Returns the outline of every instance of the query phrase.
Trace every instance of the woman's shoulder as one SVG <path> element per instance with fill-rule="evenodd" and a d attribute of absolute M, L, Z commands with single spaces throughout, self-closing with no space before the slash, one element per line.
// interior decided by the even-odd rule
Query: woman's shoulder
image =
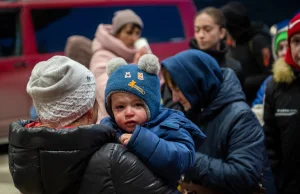
<path fill-rule="evenodd" d="M 31 121 L 21 120 L 23 121 L 14 122 L 10 124 L 9 131 L 9 145 L 16 147 L 22 147 L 28 149 L 42 149 L 51 151 L 52 150 L 69 150 L 84 149 L 88 149 L 99 146 L 105 143 L 114 141 L 116 132 L 117 131 L 113 129 L 102 125 L 97 124 L 93 125 L 85 125 L 76 127 L 58 128 L 51 128 L 43 126 L 31 127 L 26 127 Z"/>
<path fill-rule="evenodd" d="M 128 151 L 123 145 L 114 143 L 110 143 L 102 146 L 98 151 L 94 153 L 87 167 L 82 181 L 80 193 L 90 193 L 92 188 L 93 193 L 105 193 L 111 190 L 121 190 L 125 193 L 167 193 L 173 190 L 165 186 L 164 182 L 153 173 L 139 160 L 137 156 Z"/>
<path fill-rule="evenodd" d="M 237 101 L 230 103 L 222 109 L 222 110 L 217 118 L 223 123 L 231 123 L 235 122 L 241 118 L 246 114 L 252 113 L 252 111 L 249 105 L 245 102 L 241 100 L 242 101 Z"/>

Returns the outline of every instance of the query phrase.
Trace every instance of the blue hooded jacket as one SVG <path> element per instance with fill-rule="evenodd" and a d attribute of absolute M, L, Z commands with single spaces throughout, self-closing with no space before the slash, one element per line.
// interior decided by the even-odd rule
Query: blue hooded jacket
<path fill-rule="evenodd" d="M 138 156 L 151 170 L 159 175 L 170 184 L 176 185 L 174 183 L 179 180 L 181 175 L 185 173 L 188 168 L 192 167 L 194 163 L 195 147 L 197 150 L 206 137 L 195 124 L 186 118 L 182 112 L 174 110 L 162 108 L 159 112 L 159 115 L 154 119 L 140 126 L 138 124 L 134 130 L 131 139 L 125 147 Z M 103 118 L 100 123 L 118 130 L 118 136 L 120 137 L 124 131 L 117 126 L 114 119 L 110 117 Z"/>
<path fill-rule="evenodd" d="M 200 51 L 189 50 L 180 53 L 163 61 L 162 65 L 170 74 L 173 80 L 191 104 L 192 108 L 186 115 L 192 121 L 207 135 L 207 139 L 197 151 L 194 168 L 189 169 L 185 176 L 194 182 L 208 188 L 225 193 L 252 193 L 261 179 L 261 172 L 264 171 L 263 180 L 263 185 L 266 189 L 268 194 L 276 193 L 272 175 L 267 156 L 265 151 L 263 130 L 250 108 L 245 102 L 245 97 L 235 73 L 230 69 L 220 69 L 216 61 L 208 55 Z"/>
<path fill-rule="evenodd" d="M 270 76 L 266 78 L 264 82 L 263 82 L 256 95 L 256 97 L 252 103 L 252 107 L 254 107 L 256 105 L 263 104 L 264 100 L 266 86 L 269 80 L 271 80 L 273 76 L 271 74 Z"/>

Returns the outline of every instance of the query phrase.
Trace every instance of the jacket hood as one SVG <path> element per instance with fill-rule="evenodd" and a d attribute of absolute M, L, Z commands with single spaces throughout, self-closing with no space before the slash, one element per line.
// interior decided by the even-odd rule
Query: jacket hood
<path fill-rule="evenodd" d="M 212 102 L 207 108 L 203 109 L 200 115 L 201 118 L 206 119 L 204 118 L 209 118 L 217 112 L 222 108 L 231 103 L 238 101 L 245 101 L 246 99 L 239 81 L 236 75 L 232 69 L 228 68 L 222 68 L 223 76 L 223 82 L 221 85 L 220 90 L 216 97 L 214 98 Z"/>
<path fill-rule="evenodd" d="M 216 60 L 209 55 L 201 51 L 197 50 L 187 50 L 166 59 L 161 63 L 164 68 L 169 72 L 172 78 L 183 94 L 187 99 L 190 103 L 192 107 L 203 108 L 207 107 L 213 100 L 216 97 L 220 90 L 221 84 L 223 80 L 222 72 Z"/>
<path fill-rule="evenodd" d="M 104 144 L 115 140 L 115 130 L 101 125 L 93 125 L 81 126 L 74 128 L 60 129 L 58 130 L 46 127 L 24 128 L 31 121 L 24 121 L 14 122 L 10 125 L 9 132 L 9 166 L 15 186 L 23 193 L 70 193 L 77 190 L 86 167 L 92 154 Z"/>
<path fill-rule="evenodd" d="M 94 53 L 100 50 L 107 50 L 113 53 L 117 56 L 123 58 L 128 62 L 132 62 L 134 58 L 136 51 L 137 53 L 136 49 L 132 49 L 127 47 L 122 41 L 115 37 L 111 34 L 112 29 L 112 25 L 108 25 L 100 24 L 97 29 L 96 34 L 95 32 L 95 37 L 92 43 L 92 52 Z"/>
<path fill-rule="evenodd" d="M 194 38 L 190 40 L 189 45 L 190 49 L 195 49 L 200 50 L 210 55 L 215 59 L 216 59 L 219 64 L 220 64 L 225 60 L 225 56 L 228 51 L 228 48 L 224 42 L 225 41 L 221 41 L 220 50 L 201 50 L 199 47 L 195 38 Z"/>

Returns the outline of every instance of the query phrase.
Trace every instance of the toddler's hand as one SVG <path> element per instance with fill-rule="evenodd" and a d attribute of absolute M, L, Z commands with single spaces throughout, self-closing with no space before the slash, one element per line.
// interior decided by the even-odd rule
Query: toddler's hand
<path fill-rule="evenodd" d="M 130 140 L 130 139 L 132 135 L 133 134 L 122 134 L 120 138 L 120 141 L 122 145 L 126 146 Z"/>

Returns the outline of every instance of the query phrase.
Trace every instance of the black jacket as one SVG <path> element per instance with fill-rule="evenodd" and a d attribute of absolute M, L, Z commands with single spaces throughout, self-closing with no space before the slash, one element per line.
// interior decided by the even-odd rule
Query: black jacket
<path fill-rule="evenodd" d="M 216 59 L 221 68 L 230 68 L 234 71 L 238 78 L 242 86 L 244 82 L 244 75 L 242 66 L 239 61 L 236 60 L 231 57 L 227 54 L 229 50 L 225 43 L 222 40 L 221 45 L 221 47 L 220 51 L 210 50 L 201 50 L 198 45 L 194 37 L 192 40 L 191 38 L 189 45 L 190 49 L 196 49 L 205 52 L 210 55 L 215 59 Z"/>
<path fill-rule="evenodd" d="M 244 84 L 243 91 L 245 92 L 247 102 L 250 106 L 256 96 L 256 93 L 263 82 L 270 74 L 271 65 L 273 61 L 271 49 L 271 36 L 264 29 L 264 25 L 260 24 L 253 24 L 236 42 L 236 46 L 229 49 L 229 55 L 240 62 L 242 66 L 244 74 Z"/>
<path fill-rule="evenodd" d="M 264 110 L 264 122 L 265 120 L 264 128 L 266 139 L 266 145 L 271 165 L 276 183 L 280 193 L 286 193 L 293 194 L 300 193 L 300 154 L 299 150 L 300 144 L 300 129 L 299 125 L 300 121 L 300 73 L 295 70 L 281 59 L 275 63 L 273 71 L 274 72 L 273 79 L 268 82 L 266 88 Z"/>
<path fill-rule="evenodd" d="M 23 194 L 59 194 L 78 193 L 81 184 L 86 185 L 82 180 L 86 168 L 92 156 L 99 149 L 105 144 L 111 142 L 116 142 L 115 137 L 115 130 L 101 125 L 93 125 L 81 126 L 74 128 L 60 129 L 58 130 L 45 127 L 25 128 L 24 126 L 31 121 L 20 121 L 11 123 L 9 130 L 9 167 L 15 186 Z M 146 185 L 152 185 L 154 182 L 149 182 L 150 178 L 128 176 L 128 179 L 138 179 Z M 131 161 L 136 164 L 142 163 L 134 156 L 128 154 L 122 159 Z M 113 180 L 112 174 L 107 174 L 102 178 L 108 181 Z M 129 169 L 134 173 L 142 171 L 139 169 L 130 169 L 131 163 L 130 167 L 125 165 L 124 168 Z M 124 179 L 116 179 L 121 186 Z M 94 164 L 92 168 L 96 169 L 99 164 Z M 111 162 L 115 162 L 120 161 L 113 158 Z M 156 183 L 162 185 L 158 180 Z M 89 193 L 94 192 L 90 189 Z M 120 170 L 123 167 L 118 166 Z"/>
<path fill-rule="evenodd" d="M 129 194 L 158 194 L 177 193 L 179 191 L 170 189 L 156 176 L 148 169 L 147 169 L 143 163 L 139 161 L 137 157 L 128 151 L 125 147 L 120 144 L 106 144 L 99 149 L 93 156 L 90 161 L 85 173 L 81 189 L 79 194 L 115 194 L 120 193 Z"/>

